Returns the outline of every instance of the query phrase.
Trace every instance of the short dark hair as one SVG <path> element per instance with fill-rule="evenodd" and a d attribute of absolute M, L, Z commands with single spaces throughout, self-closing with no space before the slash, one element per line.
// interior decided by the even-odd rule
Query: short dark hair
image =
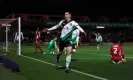
<path fill-rule="evenodd" d="M 68 14 L 72 15 L 72 13 L 68 11 L 69 12 L 64 12 L 66 13 L 70 13 Z"/>

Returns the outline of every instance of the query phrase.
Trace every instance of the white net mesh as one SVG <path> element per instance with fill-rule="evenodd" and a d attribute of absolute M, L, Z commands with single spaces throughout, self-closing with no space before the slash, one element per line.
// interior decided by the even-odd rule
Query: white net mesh
<path fill-rule="evenodd" d="M 6 52 L 11 53 L 17 53 L 17 46 L 14 41 L 15 33 L 18 32 L 18 19 L 0 19 L 0 51 L 1 55 L 6 54 L 8 53 Z"/>

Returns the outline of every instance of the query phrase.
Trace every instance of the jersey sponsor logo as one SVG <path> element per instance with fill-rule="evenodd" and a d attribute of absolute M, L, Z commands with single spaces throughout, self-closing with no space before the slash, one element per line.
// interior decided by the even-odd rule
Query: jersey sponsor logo
<path fill-rule="evenodd" d="M 72 23 L 70 23 L 70 26 L 72 26 Z"/>

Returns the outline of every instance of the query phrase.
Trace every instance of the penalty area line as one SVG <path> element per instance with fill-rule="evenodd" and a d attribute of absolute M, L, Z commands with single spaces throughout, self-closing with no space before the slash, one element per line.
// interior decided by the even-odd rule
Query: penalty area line
<path fill-rule="evenodd" d="M 77 73 L 90 77 L 100 80 L 108 80 L 108 79 L 100 77 L 90 74 L 83 72 L 73 69 L 70 70 L 76 73 Z M 44 63 L 48 65 L 55 66 L 56 66 L 56 64 L 50 63 L 43 60 L 36 59 L 28 56 L 21 55 L 22 57 L 30 59 L 36 61 Z"/>

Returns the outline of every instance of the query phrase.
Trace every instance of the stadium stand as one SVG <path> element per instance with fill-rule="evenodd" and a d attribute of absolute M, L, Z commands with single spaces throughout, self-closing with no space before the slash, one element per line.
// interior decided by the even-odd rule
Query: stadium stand
<path fill-rule="evenodd" d="M 81 35 L 81 42 L 84 43 L 88 43 L 90 44 L 95 42 L 95 38 L 94 37 L 93 32 L 100 32 L 102 35 L 104 40 L 102 41 L 106 43 L 110 42 L 111 38 L 112 35 L 116 33 L 113 32 L 118 32 L 123 38 L 120 40 L 123 42 L 133 42 L 133 24 L 131 23 L 129 23 L 133 21 L 133 18 L 131 17 L 115 17 L 109 16 L 111 17 L 101 16 L 102 17 L 96 16 L 90 16 L 92 17 L 84 16 L 73 16 L 73 19 L 79 22 L 80 26 L 81 26 L 85 29 L 87 33 L 87 37 L 85 37 Z M 33 39 L 36 28 L 39 27 L 41 29 L 43 29 L 45 27 L 50 27 L 54 25 L 60 20 L 62 19 L 63 15 L 44 15 L 28 14 L 12 14 L 7 17 L 9 18 L 14 18 L 21 17 L 22 19 L 22 31 L 24 31 L 24 33 L 25 37 L 26 37 L 24 42 L 29 42 L 27 43 L 34 41 L 31 39 Z M 53 34 L 59 35 L 58 30 L 55 31 L 50 33 L 51 34 L 46 35 L 46 33 L 43 33 L 42 36 L 42 40 L 45 42 L 50 41 L 51 38 Z M 96 26 L 103 26 L 106 28 L 102 29 L 97 29 Z"/>

